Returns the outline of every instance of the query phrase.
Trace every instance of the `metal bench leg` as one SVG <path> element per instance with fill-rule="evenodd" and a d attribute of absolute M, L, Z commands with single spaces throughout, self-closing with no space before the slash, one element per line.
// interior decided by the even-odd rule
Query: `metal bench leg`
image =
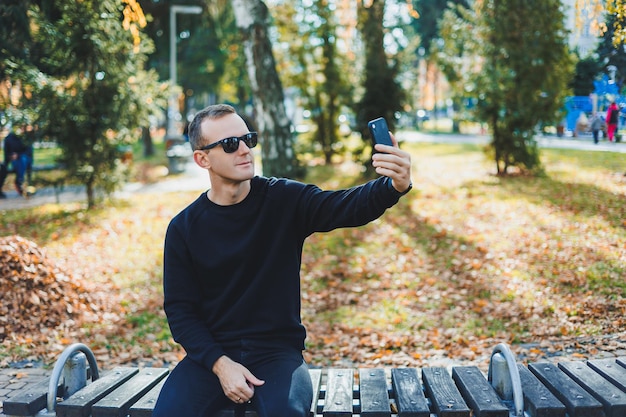
<path fill-rule="evenodd" d="M 61 376 L 64 376 L 65 391 L 62 396 L 66 398 L 86 385 L 87 376 L 85 362 L 85 356 L 89 364 L 92 380 L 93 381 L 99 378 L 99 374 L 95 357 L 91 350 L 85 345 L 81 343 L 75 343 L 66 348 L 57 360 L 51 374 L 48 389 L 46 415 L 56 415 L 55 411 L 57 395 L 57 389 Z"/>
<path fill-rule="evenodd" d="M 524 417 L 524 401 L 522 387 L 519 372 L 514 355 L 507 344 L 501 343 L 493 349 L 488 371 L 488 379 L 491 384 L 503 399 L 509 400 L 513 399 L 516 416 L 520 417 Z"/>

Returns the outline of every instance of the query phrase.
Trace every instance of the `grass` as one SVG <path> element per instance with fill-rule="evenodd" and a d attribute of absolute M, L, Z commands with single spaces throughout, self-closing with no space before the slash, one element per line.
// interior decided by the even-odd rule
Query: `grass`
<path fill-rule="evenodd" d="M 34 163 L 37 165 L 51 165 L 57 163 L 57 158 L 61 156 L 61 149 L 56 146 L 47 146 L 45 147 L 37 147 L 34 151 Z"/>
<path fill-rule="evenodd" d="M 541 150 L 547 174 L 542 177 L 497 177 L 477 146 L 470 145 L 407 143 L 405 148 L 413 154 L 415 190 L 379 220 L 364 227 L 314 235 L 307 242 L 303 259 L 303 319 L 309 330 L 307 359 L 316 364 L 348 358 L 365 364 L 405 349 L 421 353 L 408 355 L 421 360 L 442 349 L 453 358 L 468 341 L 477 346 L 505 340 L 514 343 L 617 332 L 623 328 L 626 292 L 626 185 L 624 156 L 616 153 Z M 115 356 L 124 351 L 127 360 L 149 357 L 171 362 L 180 356 L 180 350 L 172 343 L 161 307 L 161 261 L 164 233 L 169 219 L 197 196 L 197 191 L 157 195 L 136 195 L 87 213 L 81 204 L 48 205 L 29 209 L 1 212 L 0 235 L 19 234 L 46 248 L 48 255 L 79 276 L 114 287 L 123 321 L 113 332 L 106 320 L 85 327 L 81 341 Z M 361 182 L 361 168 L 348 163 L 340 165 L 311 167 L 307 179 L 329 189 Z M 38 349 L 1 345 L 0 356 L 23 357 Z M 136 155 L 135 163 L 141 166 L 164 163 L 160 160 L 146 162 Z"/>
<path fill-rule="evenodd" d="M 616 303 L 622 312 L 626 294 L 623 277 L 626 273 L 626 179 L 623 175 L 626 165 L 621 154 L 554 150 L 541 150 L 548 175 L 541 177 L 497 177 L 490 173 L 490 165 L 476 146 L 431 144 L 411 147 L 416 167 L 416 192 L 391 211 L 381 224 L 367 226 L 358 231 L 344 231 L 315 236 L 309 240 L 313 271 L 306 271 L 317 279 L 330 280 L 345 300 L 330 299 L 324 307 L 308 311 L 305 320 L 315 324 L 320 314 L 327 321 L 317 332 L 330 332 L 341 323 L 340 330 L 370 329 L 383 333 L 406 334 L 407 323 L 417 325 L 419 330 L 445 329 L 453 334 L 452 343 L 465 338 L 493 338 L 517 343 L 552 337 L 577 337 L 583 335 L 610 334 L 620 329 L 606 323 L 616 316 L 597 306 L 607 301 Z M 438 334 L 415 336 L 415 348 L 443 343 Z M 388 301 L 392 299 L 409 305 L 401 316 Z M 389 287 L 371 286 L 362 278 L 373 275 L 378 274 L 372 283 L 385 282 Z M 337 271 L 336 265 L 345 264 L 350 259 L 351 273 Z M 357 296 L 344 297 L 353 286 L 364 287 Z M 331 246 L 336 256 L 316 256 Z M 395 278 L 389 281 L 384 272 L 392 264 L 389 275 Z"/>

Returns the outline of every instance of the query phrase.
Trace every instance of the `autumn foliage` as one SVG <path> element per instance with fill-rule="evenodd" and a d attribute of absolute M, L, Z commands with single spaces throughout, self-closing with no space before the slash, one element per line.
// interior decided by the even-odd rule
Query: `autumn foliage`
<path fill-rule="evenodd" d="M 18 236 L 0 237 L 0 291 L 3 295 L 0 299 L 0 341 L 23 341 L 22 337 L 26 334 L 27 340 L 38 335 L 49 335 L 53 332 L 72 332 L 88 322 L 96 321 L 103 316 L 110 316 L 111 298 L 102 287 L 98 288 L 91 283 L 60 269 L 36 243 Z"/>
<path fill-rule="evenodd" d="M 446 145 L 404 145 L 412 151 L 415 168 L 413 175 L 414 190 L 380 219 L 364 227 L 315 234 L 306 241 L 302 262 L 302 319 L 308 331 L 306 358 L 313 365 L 358 366 L 426 366 L 469 363 L 485 368 L 495 344 L 508 342 L 521 362 L 565 356 L 583 358 L 626 354 L 626 181 L 622 155 L 606 153 L 543 151 L 546 177 L 498 176 L 477 147 Z M 1 234 L 6 236 L 0 245 L 0 328 L 0 367 L 25 358 L 52 363 L 67 344 L 82 341 L 92 349 L 103 368 L 123 363 L 170 366 L 182 358 L 185 352 L 172 341 L 162 307 L 162 247 L 168 221 L 202 191 L 133 195 L 88 214 L 79 204 L 52 205 L 18 212 L 4 211 L 0 217 Z M 324 168 L 328 174 L 311 180 L 325 188 L 335 188 L 361 181 L 359 166 L 344 164 Z"/>

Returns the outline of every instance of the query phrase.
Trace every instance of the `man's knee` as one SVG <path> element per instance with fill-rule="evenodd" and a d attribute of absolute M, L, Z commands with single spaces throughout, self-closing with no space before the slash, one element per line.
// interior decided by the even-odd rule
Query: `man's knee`
<path fill-rule="evenodd" d="M 173 387 L 165 387 L 161 391 L 154 408 L 152 413 L 152 417 L 173 417 L 179 415 L 179 412 L 182 411 L 180 405 L 180 401 L 176 401 L 176 395 L 172 395 Z"/>
<path fill-rule="evenodd" d="M 265 408 L 264 413 L 260 413 L 258 414 L 270 417 L 308 417 L 311 405 L 311 400 L 306 398 L 299 398 L 297 399 L 292 399 L 286 404 L 275 403 L 265 404 Z"/>
<path fill-rule="evenodd" d="M 219 410 L 229 403 L 228 399 L 224 396 L 216 375 L 194 362 L 185 357 L 170 374 L 159 395 L 152 414 L 152 417 L 211 416 L 215 413 L 211 410 Z"/>
<path fill-rule="evenodd" d="M 294 373 L 295 377 L 291 386 L 287 390 L 281 391 L 265 392 L 256 399 L 256 405 L 257 411 L 260 417 L 308 417 L 313 399 L 313 395 L 311 381 L 307 370 L 303 371 L 299 370 Z"/>
<path fill-rule="evenodd" d="M 175 414 L 168 413 L 167 407 L 165 407 L 162 403 L 158 402 L 157 402 L 152 412 L 152 417 L 165 417 L 172 416 Z"/>
<path fill-rule="evenodd" d="M 183 393 L 173 387 L 164 387 L 156 403 L 152 413 L 152 417 L 168 417 L 191 416 L 203 417 L 207 415 L 206 412 L 209 405 L 199 401 L 194 401 L 195 399 L 190 397 L 186 397 Z"/>

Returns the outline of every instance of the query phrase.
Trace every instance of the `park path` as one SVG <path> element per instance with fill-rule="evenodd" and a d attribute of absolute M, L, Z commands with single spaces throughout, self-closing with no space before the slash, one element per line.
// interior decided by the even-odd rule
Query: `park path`
<path fill-rule="evenodd" d="M 121 190 L 115 193 L 116 198 L 131 194 L 140 193 L 161 193 L 181 191 L 202 191 L 208 189 L 210 185 L 208 174 L 198 166 L 190 159 L 182 173 L 168 176 L 154 183 L 145 184 L 139 183 L 126 183 Z M 39 188 L 36 193 L 26 198 L 20 196 L 13 190 L 6 192 L 7 198 L 0 200 L 0 211 L 36 207 L 45 204 L 66 203 L 86 200 L 85 186 L 75 185 L 68 185 L 57 191 L 52 187 Z"/>
<path fill-rule="evenodd" d="M 4 368 L 0 369 L 0 417 L 7 417 L 3 412 L 2 403 L 18 393 L 18 391 L 23 390 L 35 385 L 41 381 L 48 380 L 52 372 L 51 370 L 40 367 L 33 367 L 29 365 L 25 367 Z"/>
<path fill-rule="evenodd" d="M 573 149 L 587 151 L 598 151 L 626 153 L 626 143 L 613 143 L 603 140 L 594 145 L 592 136 L 590 134 L 577 137 L 564 137 L 560 138 L 556 136 L 537 136 L 536 138 L 539 148 Z M 412 131 L 400 131 L 395 135 L 399 140 L 410 142 L 469 143 L 481 145 L 489 142 L 491 136 L 485 135 L 475 135 L 423 133 Z"/>
<path fill-rule="evenodd" d="M 160 193 L 180 191 L 202 191 L 208 189 L 210 185 L 207 173 L 200 168 L 190 159 L 182 173 L 165 177 L 164 179 L 152 184 L 132 183 L 126 184 L 121 191 L 117 192 L 115 196 L 122 196 L 134 193 Z M 0 211 L 27 208 L 53 203 L 64 203 L 82 201 L 86 199 L 85 187 L 73 185 L 67 186 L 57 192 L 53 187 L 39 188 L 35 194 L 27 198 L 22 198 L 14 191 L 8 191 L 6 199 L 0 200 Z M 601 151 L 626 153 L 626 143 L 611 143 L 603 141 L 596 145 L 590 135 L 573 138 L 559 138 L 555 136 L 541 136 L 537 138 L 539 146 L 545 148 L 558 148 L 575 149 L 587 151 Z M 397 131 L 396 136 L 400 141 L 415 142 L 464 143 L 485 144 L 489 142 L 489 136 L 485 135 L 432 134 L 410 131 Z"/>

